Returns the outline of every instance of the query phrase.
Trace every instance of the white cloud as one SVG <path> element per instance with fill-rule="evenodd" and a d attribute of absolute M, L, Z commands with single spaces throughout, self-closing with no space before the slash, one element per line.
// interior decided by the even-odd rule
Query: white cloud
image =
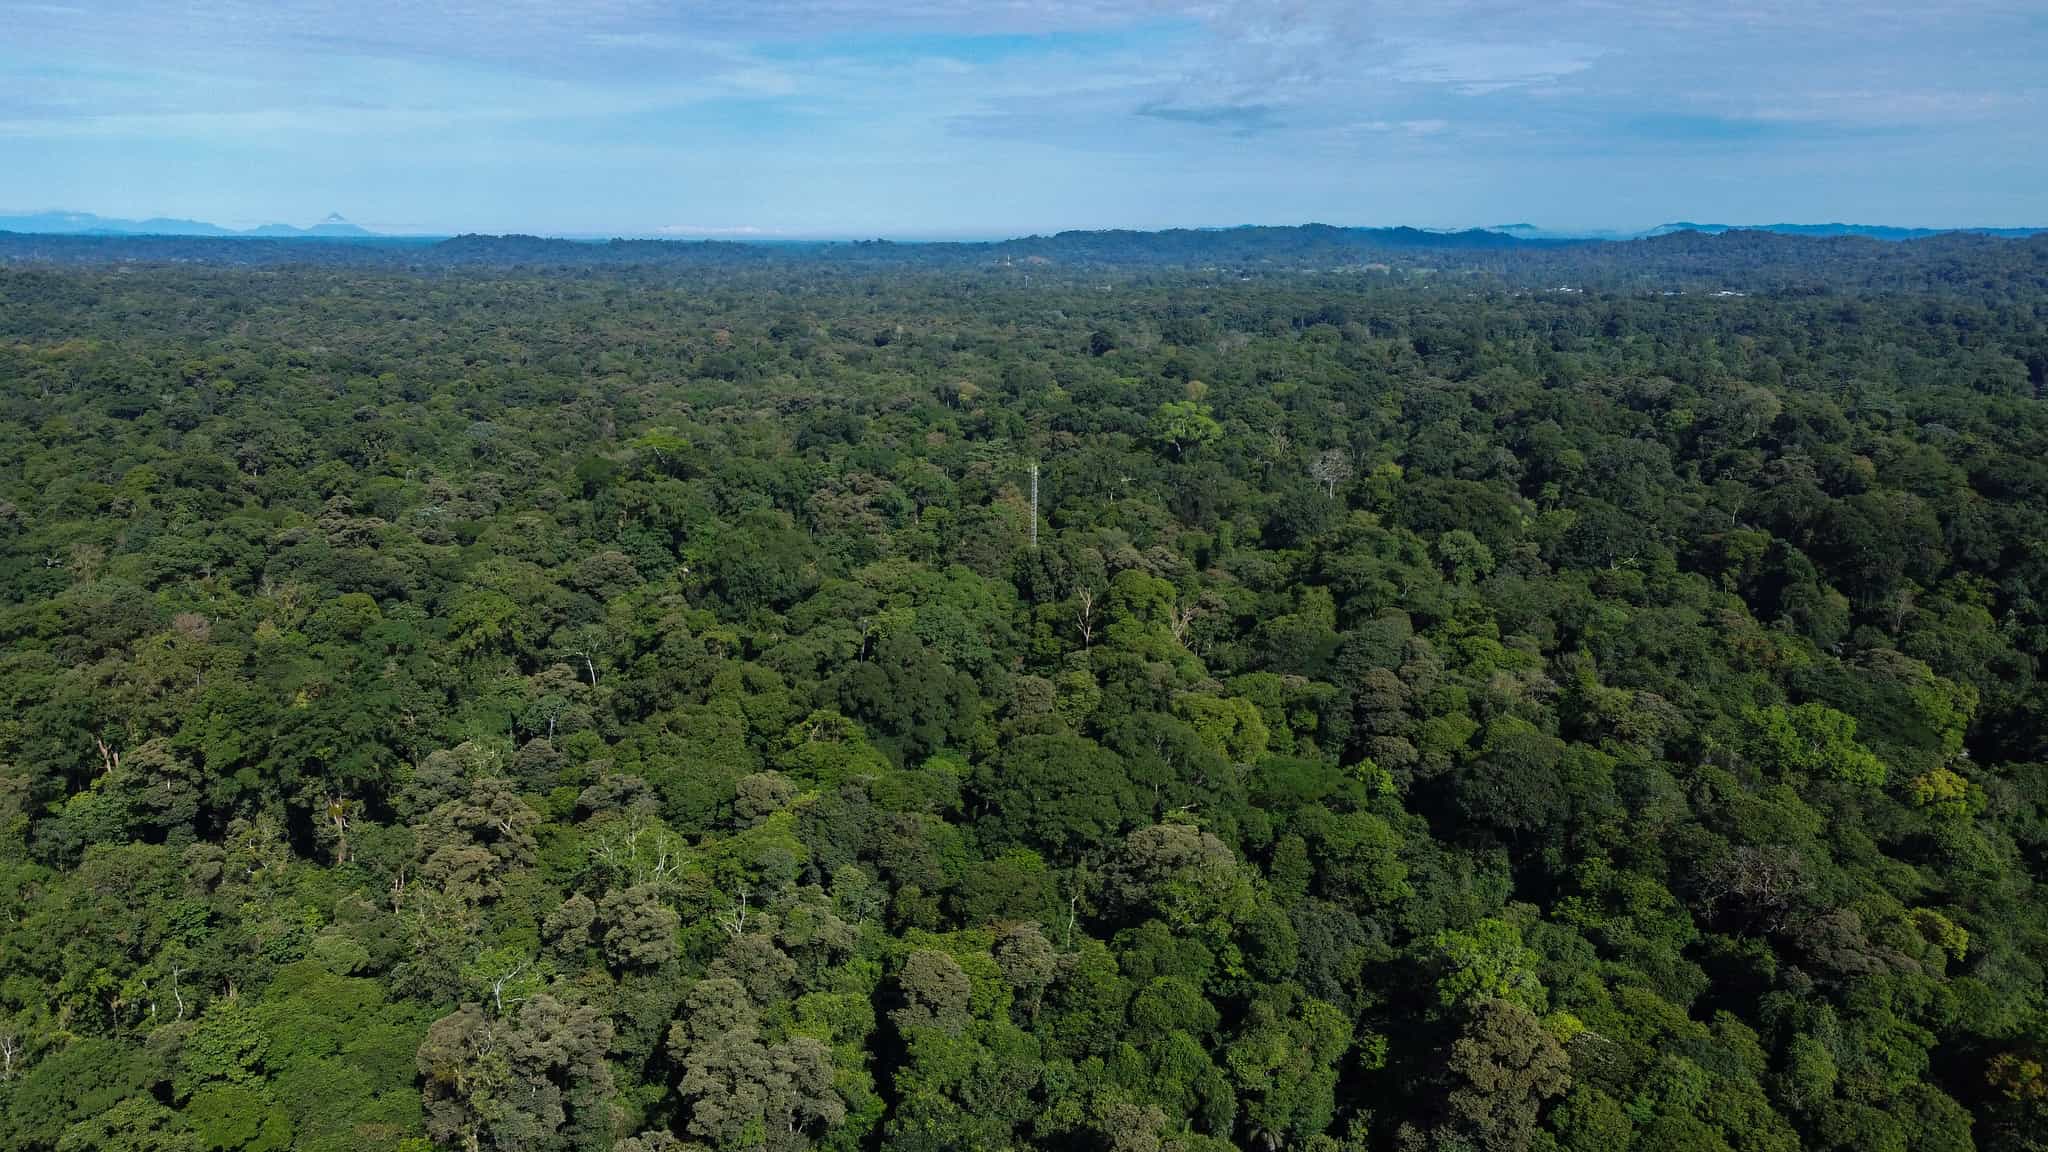
<path fill-rule="evenodd" d="M 837 226 L 857 212 L 1001 212 L 1004 205 L 1147 203 L 1157 173 L 1170 203 L 1223 210 L 1328 211 L 1305 188 L 1352 194 L 1396 157 L 1422 174 L 1462 173 L 1469 196 L 1518 194 L 1544 166 L 1634 163 L 1659 170 L 1710 147 L 1722 170 L 1729 151 L 1818 165 L 1877 136 L 1912 138 L 1951 173 L 2002 154 L 2011 184 L 2048 163 L 1984 144 L 2037 138 L 2048 100 L 2038 76 L 2048 38 L 2039 0 L 1956 0 L 1938 7 L 1893 0 L 1444 0 L 1423 4 L 1377 0 L 518 0 L 116 0 L 77 6 L 0 1 L 0 193 L 41 201 L 64 195 L 64 170 L 19 159 L 71 146 L 112 173 L 133 168 L 122 147 L 183 145 L 196 166 L 239 149 L 306 173 L 441 164 L 440 188 L 461 185 L 457 160 L 478 170 L 476 197 L 512 195 L 510 184 L 575 188 L 593 204 L 622 201 L 640 183 L 675 194 L 634 219 L 781 220 L 754 206 L 771 200 Z M 1122 172 L 1131 189 L 1109 188 L 1104 172 Z"/>

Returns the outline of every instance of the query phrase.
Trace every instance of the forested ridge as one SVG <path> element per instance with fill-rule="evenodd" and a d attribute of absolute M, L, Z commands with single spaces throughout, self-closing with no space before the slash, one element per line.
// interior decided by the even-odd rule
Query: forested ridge
<path fill-rule="evenodd" d="M 1197 272 L 1270 278 L 1375 270 L 1404 280 L 1433 274 L 1478 275 L 1519 288 L 1594 288 L 1622 292 L 1760 290 L 1804 294 L 1881 291 L 1964 296 L 1972 300 L 2031 298 L 2048 291 L 2048 232 L 2014 240 L 1956 231 L 1892 243 L 1861 235 L 1791 235 L 1754 230 L 1682 231 L 1627 241 L 1526 239 L 1498 231 L 1429 232 L 1410 228 L 1342 228 L 1314 225 L 1166 231 L 1073 231 L 990 242 L 893 243 L 888 241 L 759 243 L 631 239 L 602 242 L 514 235 L 333 240 L 0 234 L 0 264 L 176 263 L 218 267 L 325 266 L 440 273 L 464 269 L 547 271 L 604 269 L 631 279 L 655 271 L 773 272 L 803 278 L 905 270 L 1069 275 L 1081 271 L 1129 276 Z"/>
<path fill-rule="evenodd" d="M 0 1147 L 51 1150 L 770 1150 L 1950 1152 L 2048 1149 L 2048 690 L 2048 242 L 1949 237 L 1893 245 L 1736 236 L 1425 257 L 1434 267 L 1283 273 L 772 258 L 743 266 L 389 267 L 365 260 L 226 267 L 32 255 L 0 274 Z"/>

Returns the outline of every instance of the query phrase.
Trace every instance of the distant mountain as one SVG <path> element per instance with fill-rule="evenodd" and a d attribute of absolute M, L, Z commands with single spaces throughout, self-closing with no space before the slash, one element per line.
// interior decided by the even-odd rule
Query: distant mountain
<path fill-rule="evenodd" d="M 1890 241 L 1903 241 L 1957 233 L 1994 236 L 2017 239 L 2048 232 L 2048 228 L 1959 228 L 1951 229 L 1834 223 L 1802 224 L 1731 225 L 1677 221 L 1638 231 L 1603 229 L 1549 229 L 1526 223 L 1490 226 L 1486 231 L 1526 240 L 1622 240 L 1650 238 L 1685 232 L 1695 232 L 1710 235 L 1742 231 L 1825 238 L 1851 236 Z"/>
<path fill-rule="evenodd" d="M 200 221 L 159 217 L 145 220 L 130 220 L 101 217 L 91 213 L 62 211 L 48 211 L 21 215 L 0 215 L 0 230 L 38 234 L 214 236 L 235 235 L 231 230 Z"/>
<path fill-rule="evenodd" d="M 373 235 L 370 231 L 346 220 L 337 213 L 332 213 L 308 230 L 310 234 L 332 236 L 366 236 Z"/>
<path fill-rule="evenodd" d="M 1650 234 L 1604 229 L 1581 230 L 1544 228 L 1528 223 L 1489 226 L 1487 231 L 1506 235 L 1525 240 L 1615 240 L 1636 238 Z"/>
<path fill-rule="evenodd" d="M 368 238 L 377 235 L 333 213 L 315 225 L 304 229 L 284 224 L 268 224 L 242 232 L 202 221 L 157 217 L 141 220 L 102 217 L 91 213 L 54 210 L 43 212 L 0 216 L 0 231 L 44 235 L 221 237 L 308 238 Z"/>
<path fill-rule="evenodd" d="M 288 225 L 274 223 L 263 225 L 245 234 L 254 236 L 287 238 L 294 237 L 359 238 L 369 237 L 376 234 L 350 222 L 337 213 L 332 213 L 311 227 L 301 229 Z"/>
<path fill-rule="evenodd" d="M 523 236 L 307 238 L 308 229 L 276 236 L 202 236 L 0 232 L 0 266 L 31 264 L 163 263 L 232 266 L 326 266 L 395 269 L 474 267 L 554 269 L 629 266 L 652 268 L 966 269 L 1022 283 L 1100 271 L 1173 270 L 1238 279 L 1309 274 L 1484 274 L 1533 291 L 1606 291 L 1713 296 L 1765 292 L 1811 292 L 1846 286 L 1875 290 L 1975 291 L 2004 284 L 2048 292 L 2048 229 L 2025 239 L 1960 231 L 1890 243 L 1859 235 L 1791 235 L 1760 229 L 1705 230 L 1681 227 L 1655 236 L 1620 240 L 1525 238 L 1495 229 L 1452 232 L 1307 226 L 1155 231 L 1075 231 L 990 242 L 835 242 L 745 243 L 726 240 L 577 240 Z"/>
<path fill-rule="evenodd" d="M 1247 226 L 1221 230 L 1175 229 L 1153 232 L 1124 230 L 1070 231 L 1048 236 L 1033 236 L 987 244 L 930 244 L 919 246 L 934 255 L 973 256 L 1000 259 L 1047 260 L 1070 265 L 1106 264 L 1179 265 L 1304 263 L 1318 265 L 1377 262 L 1389 253 L 1412 251 L 1505 251 L 1551 245 L 1557 241 L 1527 240 L 1489 230 L 1436 231 L 1406 227 L 1384 228 L 1345 228 L 1319 224 L 1298 226 Z"/>
<path fill-rule="evenodd" d="M 1764 225 L 1734 225 L 1672 222 L 1633 235 L 1640 237 L 1658 236 L 1687 231 L 1714 234 L 1732 231 L 1755 231 L 1814 237 L 1858 236 L 1887 241 L 1904 241 L 1954 233 L 1962 233 L 2013 238 L 2024 238 L 2048 231 L 2048 227 L 2024 228 L 1930 228 L 1847 224 L 1843 223 L 1803 224 L 1780 223 Z"/>
<path fill-rule="evenodd" d="M 1903 241 L 1959 233 L 2019 239 L 2048 232 L 2048 228 L 1930 228 L 1836 223 L 1741 225 L 1677 221 L 1638 231 L 1606 229 L 1552 229 L 1525 222 L 1466 229 L 1422 229 L 1407 227 L 1338 227 L 1316 224 L 1293 227 L 1245 225 L 1142 232 L 1127 230 L 1075 231 L 978 244 L 1001 255 L 1062 255 L 1084 259 L 1176 260 L 1201 257 L 1324 258 L 1343 250 L 1431 248 L 1504 249 L 1519 245 L 1642 239 L 1687 232 L 1711 235 L 1740 231 L 1823 238 L 1862 237 L 1886 241 Z M 53 210 L 0 216 L 0 232 L 37 235 L 205 237 L 285 239 L 370 239 L 383 237 L 334 213 L 307 228 L 273 222 L 243 231 L 202 221 L 160 217 L 138 220 L 103 217 L 91 213 Z M 800 248 L 819 242 L 787 241 Z"/>

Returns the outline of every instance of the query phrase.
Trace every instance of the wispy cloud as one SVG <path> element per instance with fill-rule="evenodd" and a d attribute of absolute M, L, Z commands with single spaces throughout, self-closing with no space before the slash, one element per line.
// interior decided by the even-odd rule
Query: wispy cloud
<path fill-rule="evenodd" d="M 1251 135 L 1276 127 L 1277 121 L 1273 107 L 1261 104 L 1223 104 L 1186 106 L 1154 102 L 1142 105 L 1136 109 L 1138 115 L 1169 122 L 1227 129 L 1239 135 Z"/>

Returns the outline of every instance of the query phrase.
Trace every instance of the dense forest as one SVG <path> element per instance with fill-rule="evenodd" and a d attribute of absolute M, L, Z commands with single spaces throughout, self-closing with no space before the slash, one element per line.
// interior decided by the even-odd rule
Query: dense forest
<path fill-rule="evenodd" d="M 1311 267 L 1290 247 L 1252 269 L 1203 267 L 1206 251 L 1116 265 L 1117 237 L 1050 252 L 658 249 L 461 239 L 448 248 L 0 238 L 0 313 L 0 1146 L 25 1152 L 395 1150 L 1281 1152 L 2040 1152 L 2048 1141 L 2048 611 L 2048 242 L 1949 236 L 1901 244 L 1728 234 L 1601 245 L 1415 248 L 1380 267 Z"/>
<path fill-rule="evenodd" d="M 1882 290 L 2008 300 L 2048 294 L 2048 231 L 2017 240 L 1956 231 L 1898 244 L 1860 235 L 1790 235 L 1751 230 L 1708 232 L 1688 230 L 1626 242 L 1529 240 L 1498 231 L 1430 232 L 1409 228 L 1342 228 L 1306 225 L 1199 230 L 1066 232 L 994 242 L 894 243 L 885 241 L 760 243 L 616 239 L 604 243 L 525 236 L 460 236 L 439 240 L 387 238 L 348 241 L 18 234 L 0 232 L 0 264 L 76 265 L 179 263 L 229 267 L 322 266 L 437 273 L 455 269 L 540 270 L 605 269 L 632 278 L 654 271 L 773 271 L 791 280 L 903 270 L 1011 273 L 1020 280 L 1035 274 L 1109 273 L 1122 278 L 1163 272 L 1287 279 L 1334 272 L 1384 274 L 1400 280 L 1433 275 L 1482 276 L 1498 286 L 1628 292 L 1762 290 L 1805 295 Z"/>

